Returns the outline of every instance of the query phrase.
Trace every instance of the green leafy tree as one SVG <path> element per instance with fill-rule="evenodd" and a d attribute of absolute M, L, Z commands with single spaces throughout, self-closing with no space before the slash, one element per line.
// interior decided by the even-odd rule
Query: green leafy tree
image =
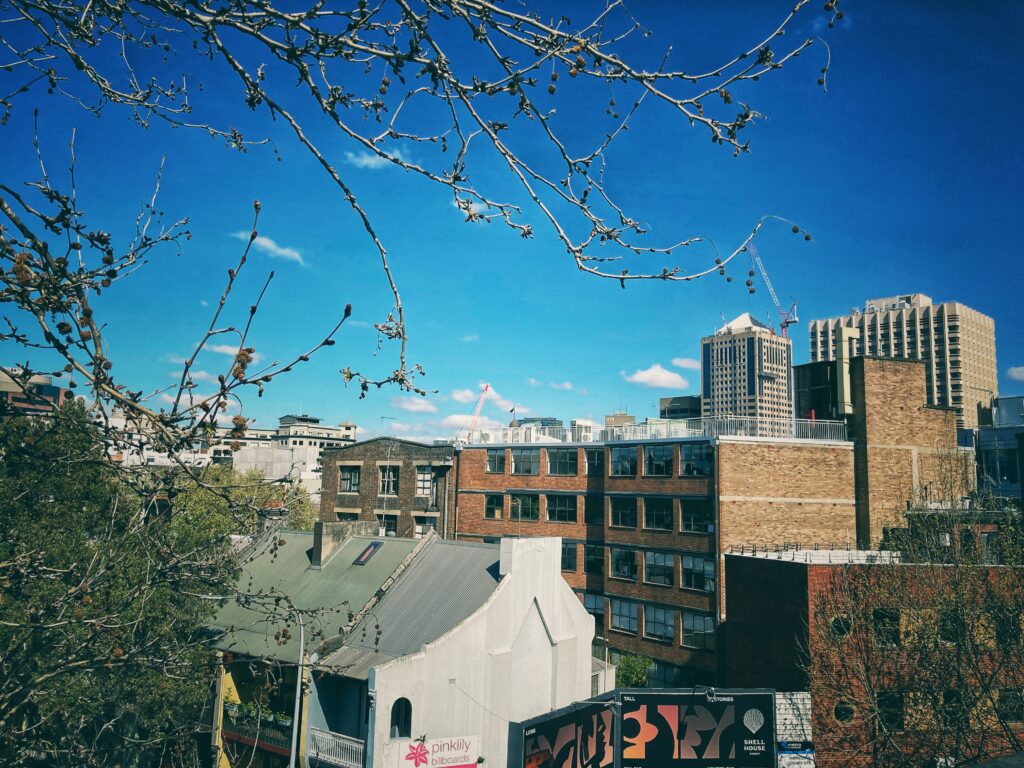
<path fill-rule="evenodd" d="M 616 684 L 620 687 L 645 687 L 647 683 L 647 674 L 651 664 L 651 659 L 639 654 L 630 654 L 621 658 L 616 667 Z"/>

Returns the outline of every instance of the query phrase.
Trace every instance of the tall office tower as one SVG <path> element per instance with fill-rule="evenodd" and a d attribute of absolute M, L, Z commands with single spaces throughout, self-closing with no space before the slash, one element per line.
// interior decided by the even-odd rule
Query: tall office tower
<path fill-rule="evenodd" d="M 789 421 L 792 417 L 792 340 L 775 334 L 772 328 L 754 318 L 748 313 L 744 313 L 710 336 L 702 339 L 703 416 L 708 417 L 738 416 Z"/>
<path fill-rule="evenodd" d="M 958 426 L 971 428 L 988 421 L 992 400 L 998 396 L 998 380 L 993 319 L 958 302 L 932 303 L 931 297 L 921 294 L 911 294 L 867 301 L 863 311 L 854 309 L 850 315 L 810 322 L 811 361 L 835 360 L 837 328 L 844 326 L 860 328 L 860 339 L 851 340 L 850 354 L 921 360 L 926 364 L 927 400 L 929 404 L 956 407 Z"/>

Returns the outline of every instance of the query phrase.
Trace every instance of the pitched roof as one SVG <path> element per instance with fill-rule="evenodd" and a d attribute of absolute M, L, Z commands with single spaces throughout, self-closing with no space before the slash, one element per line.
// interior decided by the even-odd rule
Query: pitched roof
<path fill-rule="evenodd" d="M 348 621 L 349 612 L 358 613 L 392 575 L 398 566 L 421 542 L 410 539 L 355 536 L 343 543 L 320 570 L 312 567 L 313 536 L 309 532 L 281 531 L 256 545 L 244 561 L 237 589 L 240 596 L 223 606 L 211 624 L 213 628 L 227 631 L 214 642 L 221 649 L 249 655 L 295 661 L 298 656 L 299 628 L 293 617 L 288 617 L 287 602 L 283 600 L 275 609 L 272 594 L 286 595 L 297 609 L 318 614 L 305 620 L 306 649 L 308 653 L 326 638 L 336 636 Z M 364 565 L 355 565 L 354 560 L 375 540 L 381 546 Z M 290 638 L 282 641 L 273 636 L 287 623 Z M 262 595 L 259 599 L 247 601 L 248 595 Z"/>
<path fill-rule="evenodd" d="M 377 604 L 351 631 L 342 648 L 324 660 L 324 664 L 342 668 L 343 673 L 351 677 L 364 677 L 366 668 L 387 660 L 418 652 L 424 644 L 432 642 L 452 630 L 480 608 L 493 593 L 499 581 L 500 550 L 497 545 L 434 539 L 427 545 Z"/>
<path fill-rule="evenodd" d="M 748 312 L 744 312 L 733 320 L 720 328 L 716 334 L 723 334 L 736 332 L 753 329 L 773 330 L 770 326 L 766 324 L 754 317 Z"/>

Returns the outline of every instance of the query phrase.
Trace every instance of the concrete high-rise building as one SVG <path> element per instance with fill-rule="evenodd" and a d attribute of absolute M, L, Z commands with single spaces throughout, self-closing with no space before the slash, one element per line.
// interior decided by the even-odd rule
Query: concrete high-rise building
<path fill-rule="evenodd" d="M 810 353 L 812 362 L 837 359 L 837 331 L 844 326 L 860 329 L 859 339 L 851 339 L 849 354 L 919 360 L 926 362 L 927 399 L 930 404 L 955 407 L 959 427 L 974 427 L 989 420 L 992 399 L 998 396 L 994 319 L 953 300 L 934 305 L 931 298 L 922 294 L 909 294 L 867 301 L 863 311 L 855 309 L 849 315 L 810 322 Z"/>
<path fill-rule="evenodd" d="M 792 345 L 790 339 L 776 335 L 772 328 L 744 312 L 711 336 L 703 338 L 701 363 L 704 417 L 753 417 L 763 420 L 777 420 L 781 424 L 792 418 Z"/>

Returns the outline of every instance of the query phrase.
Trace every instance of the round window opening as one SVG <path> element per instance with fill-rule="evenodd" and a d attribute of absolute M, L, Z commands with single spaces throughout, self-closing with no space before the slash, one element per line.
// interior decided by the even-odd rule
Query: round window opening
<path fill-rule="evenodd" d="M 851 622 L 849 618 L 845 616 L 838 616 L 831 621 L 831 632 L 837 637 L 845 637 L 851 632 Z"/>
<path fill-rule="evenodd" d="M 854 717 L 854 710 L 851 704 L 844 701 L 840 701 L 835 705 L 833 714 L 836 720 L 843 723 L 849 722 Z"/>

